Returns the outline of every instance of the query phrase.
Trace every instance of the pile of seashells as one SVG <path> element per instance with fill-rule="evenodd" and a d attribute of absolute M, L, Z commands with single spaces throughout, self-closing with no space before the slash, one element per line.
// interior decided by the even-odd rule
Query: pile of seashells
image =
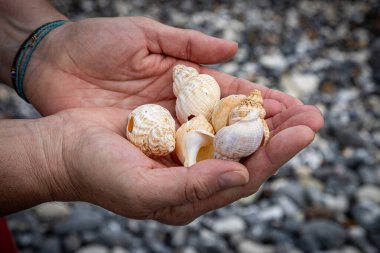
<path fill-rule="evenodd" d="M 206 74 L 199 74 L 196 69 L 182 65 L 175 65 L 173 73 L 173 93 L 177 97 L 175 109 L 177 118 L 181 125 L 176 132 L 175 121 L 168 110 L 156 104 L 147 104 L 138 107 L 131 112 L 128 117 L 126 132 L 127 139 L 140 149 L 143 153 L 150 157 L 166 156 L 174 150 L 178 158 L 184 166 L 188 167 L 202 160 L 215 158 L 237 161 L 254 153 L 261 146 L 265 145 L 269 138 L 269 129 L 264 119 L 266 111 L 263 107 L 263 99 L 259 90 L 253 90 L 248 96 L 242 95 L 230 95 L 220 100 L 221 93 L 219 85 L 214 78 Z"/>

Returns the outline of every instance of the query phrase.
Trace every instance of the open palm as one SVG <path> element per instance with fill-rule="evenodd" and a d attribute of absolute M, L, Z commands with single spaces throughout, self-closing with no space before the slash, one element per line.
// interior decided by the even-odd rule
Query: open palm
<path fill-rule="evenodd" d="M 159 161 L 150 159 L 124 138 L 125 122 L 130 111 L 121 109 L 108 107 L 109 108 L 78 108 L 63 111 L 57 114 L 64 123 L 64 127 L 56 135 L 62 142 L 63 160 L 60 164 L 64 165 L 53 182 L 58 182 L 59 186 L 53 187 L 55 200 L 79 200 L 91 202 L 129 218 L 146 219 L 153 219 L 170 224 L 186 224 L 204 213 L 226 205 L 240 198 L 254 193 L 266 179 L 270 176 L 285 162 L 310 143 L 314 136 L 314 131 L 320 127 L 320 123 L 309 121 L 310 126 L 301 126 L 302 122 L 306 122 L 305 117 L 294 109 L 267 119 L 271 129 L 272 139 L 266 147 L 259 150 L 242 164 L 230 161 L 212 160 L 201 161 L 188 169 L 169 157 Z M 309 110 L 308 115 L 318 118 L 318 112 Z"/>
<path fill-rule="evenodd" d="M 32 60 L 24 86 L 28 98 L 37 109 L 44 114 L 49 114 L 72 107 L 111 106 L 131 109 L 139 105 L 147 103 L 157 103 L 169 108 L 174 104 L 174 96 L 172 92 L 172 66 L 178 63 L 181 59 L 201 63 L 216 63 L 232 57 L 236 51 L 236 44 L 207 36 L 195 31 L 189 31 L 173 28 L 145 18 L 113 18 L 111 19 L 91 19 L 68 24 L 51 33 L 46 40 L 42 42 Z M 209 44 L 214 44 L 210 49 Z"/>
<path fill-rule="evenodd" d="M 65 136 L 67 151 L 64 169 L 70 177 L 70 184 L 79 191 L 80 199 L 92 202 L 126 216 L 136 218 L 151 218 L 173 224 L 183 224 L 210 210 L 223 206 L 244 196 L 254 193 L 264 181 L 283 164 L 312 141 L 315 134 L 323 125 L 323 119 L 319 111 L 314 106 L 306 106 L 296 99 L 285 94 L 199 65 L 217 63 L 232 58 L 238 46 L 234 43 L 210 37 L 195 31 L 173 28 L 145 18 L 110 18 L 106 19 L 91 19 L 67 24 L 54 31 L 40 44 L 31 61 L 24 85 L 26 96 L 42 114 L 49 115 L 60 111 L 71 129 Z M 223 97 L 232 94 L 247 94 L 254 88 L 262 91 L 271 138 L 267 146 L 243 161 L 243 165 L 231 161 L 207 160 L 188 168 L 183 167 L 170 156 L 157 161 L 148 158 L 125 139 L 125 126 L 128 112 L 141 104 L 154 103 L 164 106 L 175 116 L 175 99 L 172 89 L 172 69 L 175 64 L 183 64 L 197 68 L 200 72 L 212 75 L 220 85 Z M 232 173 L 224 177 L 224 181 L 219 177 L 226 173 Z"/>

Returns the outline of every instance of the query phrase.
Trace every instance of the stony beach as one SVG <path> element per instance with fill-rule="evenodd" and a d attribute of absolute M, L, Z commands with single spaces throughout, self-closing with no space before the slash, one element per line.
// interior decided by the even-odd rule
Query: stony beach
<path fill-rule="evenodd" d="M 231 61 L 211 67 L 266 86 L 284 91 L 299 98 L 306 104 L 316 105 L 324 114 L 325 126 L 316 137 L 313 143 L 281 168 L 278 174 L 267 181 L 257 194 L 205 215 L 186 226 L 178 227 L 163 225 L 154 221 L 140 221 L 123 218 L 99 207 L 84 203 L 48 203 L 8 216 L 8 224 L 13 233 L 21 253 L 170 253 L 280 253 L 284 252 L 297 253 L 303 252 L 322 253 L 380 253 L 380 2 L 376 0 L 339 1 L 253 0 L 233 1 L 223 0 L 201 1 L 93 0 L 61 1 L 55 0 L 57 8 L 74 20 L 102 16 L 147 16 L 173 26 L 198 30 L 207 34 L 239 42 L 239 50 Z M 0 118 L 36 118 L 40 116 L 32 107 L 19 99 L 11 89 L 2 85 L 0 89 Z"/>

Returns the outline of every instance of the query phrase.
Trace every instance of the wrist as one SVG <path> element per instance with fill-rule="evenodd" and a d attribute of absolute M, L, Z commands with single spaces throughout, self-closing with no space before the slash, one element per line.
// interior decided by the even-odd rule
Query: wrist
<path fill-rule="evenodd" d="M 37 145 L 38 154 L 36 154 L 40 162 L 35 165 L 40 168 L 41 177 L 35 177 L 34 181 L 38 185 L 43 186 L 44 197 L 45 201 L 70 201 L 79 200 L 79 199 L 76 189 L 73 185 L 70 176 L 70 169 L 66 160 L 68 156 L 71 157 L 68 151 L 72 150 L 68 147 L 71 143 L 67 142 L 65 136 L 69 128 L 66 119 L 60 114 L 42 118 L 35 122 L 35 130 L 34 141 Z"/>
<path fill-rule="evenodd" d="M 1 187 L 0 196 L 0 216 L 6 215 L 21 210 L 31 207 L 44 202 L 59 200 L 74 200 L 72 188 L 68 187 L 70 181 L 66 175 L 62 155 L 62 123 L 59 117 L 55 116 L 34 120 L 1 120 L 0 123 L 0 176 L 0 183 Z"/>
<path fill-rule="evenodd" d="M 31 33 L 38 27 L 45 23 L 60 19 L 67 20 L 67 17 L 57 11 L 48 1 L 44 0 L 28 1 L 14 0 L 11 2 L 5 1 L 8 3 L 0 3 L 0 67 L 0 81 L 10 86 L 11 86 L 11 80 L 9 71 L 17 51 L 23 42 L 28 36 Z M 20 6 L 24 6 L 21 9 Z"/>
<path fill-rule="evenodd" d="M 0 120 L 0 161 L 0 183 L 1 187 L 0 196 L 0 216 L 31 207 L 40 203 L 50 200 L 49 192 L 44 182 L 48 181 L 45 171 L 46 164 L 44 156 L 40 148 L 40 143 L 38 135 L 38 130 L 39 120 Z"/>

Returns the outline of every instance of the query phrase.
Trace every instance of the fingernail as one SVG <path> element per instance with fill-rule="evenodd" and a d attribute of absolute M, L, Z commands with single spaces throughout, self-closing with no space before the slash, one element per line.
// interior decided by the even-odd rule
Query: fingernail
<path fill-rule="evenodd" d="M 235 171 L 231 172 L 228 172 L 223 174 L 218 177 L 218 181 L 219 185 L 222 189 L 229 188 L 246 184 L 248 182 L 247 178 L 240 173 Z"/>

